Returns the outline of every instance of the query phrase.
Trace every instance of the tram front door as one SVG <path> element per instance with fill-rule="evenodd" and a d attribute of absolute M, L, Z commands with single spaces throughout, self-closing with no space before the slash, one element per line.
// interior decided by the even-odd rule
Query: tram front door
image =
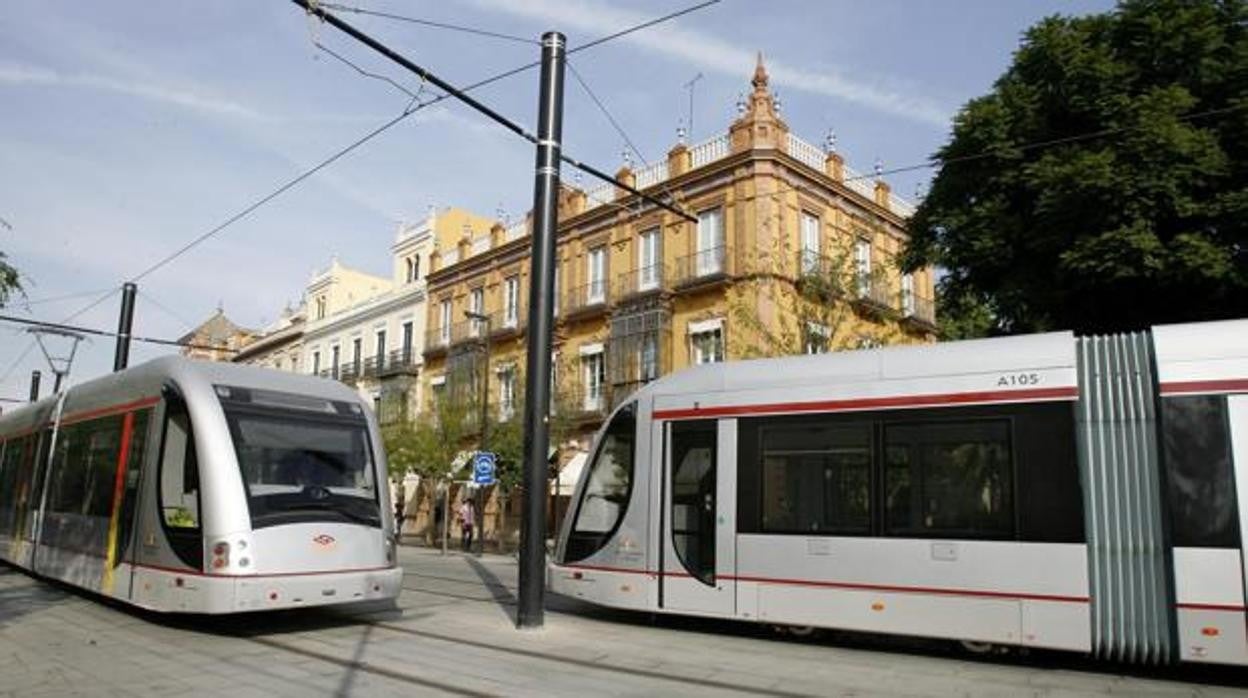
<path fill-rule="evenodd" d="M 663 492 L 663 534 L 660 601 L 661 608 L 711 615 L 735 615 L 736 420 L 689 420 L 667 422 L 666 427 Z"/>

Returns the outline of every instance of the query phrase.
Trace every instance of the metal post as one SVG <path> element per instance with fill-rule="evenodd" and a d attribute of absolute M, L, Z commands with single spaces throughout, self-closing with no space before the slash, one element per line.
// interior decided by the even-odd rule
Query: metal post
<path fill-rule="evenodd" d="M 114 371 L 124 370 L 128 365 L 135 296 L 138 287 L 130 281 L 123 284 L 121 308 L 117 333 L 114 363 Z"/>
<path fill-rule="evenodd" d="M 448 551 L 448 545 L 450 522 L 451 513 L 449 509 L 450 501 L 450 497 L 451 481 L 448 480 L 443 492 L 442 543 L 442 554 L 446 555 Z"/>
<path fill-rule="evenodd" d="M 32 370 L 29 398 L 30 402 L 36 402 L 39 398 L 41 376 L 41 372 L 38 370 Z"/>
<path fill-rule="evenodd" d="M 547 455 L 549 440 L 549 416 L 551 363 L 553 278 L 558 214 L 557 208 L 563 104 L 565 37 L 557 32 L 547 32 L 542 37 L 538 130 L 535 170 L 533 241 L 530 275 L 530 323 L 527 346 L 524 434 L 524 490 L 519 576 L 517 628 L 540 628 L 544 621 Z"/>
<path fill-rule="evenodd" d="M 491 322 L 489 316 L 484 316 L 484 339 L 483 344 L 484 354 L 482 372 L 482 377 L 480 451 L 488 451 L 488 416 L 490 343 Z M 485 532 L 484 527 L 484 486 L 477 486 L 476 491 L 477 506 L 474 508 L 477 521 L 477 538 L 475 546 L 475 555 L 479 557 L 483 553 Z"/>

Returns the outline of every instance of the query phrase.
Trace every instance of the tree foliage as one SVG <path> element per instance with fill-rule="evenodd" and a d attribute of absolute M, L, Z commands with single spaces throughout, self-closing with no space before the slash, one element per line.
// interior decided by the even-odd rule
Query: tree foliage
<path fill-rule="evenodd" d="M 1023 332 L 1060 328 L 1097 332 L 1137 329 L 1156 323 L 1234 317 L 1248 310 L 1248 5 L 1244 0 L 1125 0 L 1111 13 L 1077 18 L 1050 17 L 1028 30 L 1010 68 L 987 94 L 968 103 L 955 119 L 951 140 L 935 157 L 943 165 L 911 224 L 911 241 L 903 262 L 908 269 L 931 263 L 945 268 L 938 299 L 946 331 L 962 335 Z"/>
<path fill-rule="evenodd" d="M 13 293 L 22 291 L 18 270 L 8 263 L 6 254 L 0 251 L 0 307 L 6 306 Z"/>
<path fill-rule="evenodd" d="M 743 358 L 763 358 L 877 346 L 894 342 L 900 334 L 892 322 L 859 322 L 852 304 L 867 284 L 886 290 L 888 269 L 880 263 L 867 275 L 860 274 L 854 260 L 854 237 L 838 236 L 826 242 L 817 255 L 798 250 L 792 236 L 782 229 L 778 202 L 760 199 L 760 246 L 743 251 L 743 265 L 747 273 L 727 290 L 726 304 L 734 326 L 741 330 L 730 335 L 734 355 Z M 880 306 L 876 312 L 879 320 L 896 319 L 894 310 Z"/>

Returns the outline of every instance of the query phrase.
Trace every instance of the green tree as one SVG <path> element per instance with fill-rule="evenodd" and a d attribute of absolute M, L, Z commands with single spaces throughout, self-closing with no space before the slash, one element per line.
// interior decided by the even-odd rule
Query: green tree
<path fill-rule="evenodd" d="M 1137 329 L 1156 323 L 1233 317 L 1248 310 L 1248 5 L 1244 0 L 1125 0 L 1111 13 L 1076 18 L 1051 16 L 1028 30 L 1010 68 L 998 79 L 990 93 L 967 104 L 955 118 L 951 140 L 935 156 L 941 168 L 911 224 L 911 241 L 902 263 L 908 268 L 934 263 L 946 270 L 937 295 L 946 332 L 961 336 L 1068 328 L 1085 333 Z"/>
<path fill-rule="evenodd" d="M 18 270 L 7 262 L 7 257 L 4 252 L 0 252 L 0 307 L 6 306 L 13 293 L 22 291 Z"/>

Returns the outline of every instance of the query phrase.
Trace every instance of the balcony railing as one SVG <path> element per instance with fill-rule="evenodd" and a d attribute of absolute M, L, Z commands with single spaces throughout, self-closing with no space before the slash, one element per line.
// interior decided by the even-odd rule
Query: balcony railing
<path fill-rule="evenodd" d="M 859 276 L 857 283 L 855 302 L 863 310 L 876 312 L 896 310 L 893 296 L 884 282 L 868 277 Z"/>
<path fill-rule="evenodd" d="M 651 265 L 632 270 L 617 277 L 614 298 L 618 300 L 623 300 L 631 297 L 664 290 L 668 282 L 669 276 L 666 265 L 660 264 Z"/>
<path fill-rule="evenodd" d="M 903 319 L 907 323 L 920 329 L 932 330 L 936 328 L 935 302 L 931 299 L 921 298 L 912 294 L 902 293 L 901 298 L 901 307 Z"/>
<path fill-rule="evenodd" d="M 813 250 L 803 250 L 798 252 L 796 261 L 797 269 L 797 287 L 804 293 L 828 300 L 841 296 L 845 291 L 845 284 L 850 279 L 842 264 Z"/>
<path fill-rule="evenodd" d="M 515 307 L 509 311 L 506 307 L 489 314 L 489 330 L 492 336 L 517 332 L 524 329 L 527 323 L 527 315 L 523 303 L 517 303 Z"/>
<path fill-rule="evenodd" d="M 673 282 L 675 287 L 686 287 L 695 285 L 705 282 L 712 282 L 726 278 L 731 271 L 730 267 L 731 257 L 729 247 L 721 245 L 696 252 L 677 259 Z"/>
<path fill-rule="evenodd" d="M 449 327 L 436 327 L 426 331 L 424 350 L 426 353 L 445 350 L 450 345 L 451 328 Z"/>
<path fill-rule="evenodd" d="M 578 384 L 560 392 L 560 406 L 569 410 L 574 418 L 585 419 L 600 419 L 605 416 L 608 407 L 610 403 L 608 388 L 605 383 L 594 388 L 582 384 Z"/>
<path fill-rule="evenodd" d="M 594 311 L 605 307 L 608 301 L 608 284 L 606 279 L 601 279 L 570 289 L 564 296 L 559 305 L 560 315 L 566 317 L 573 316 L 580 313 Z"/>

